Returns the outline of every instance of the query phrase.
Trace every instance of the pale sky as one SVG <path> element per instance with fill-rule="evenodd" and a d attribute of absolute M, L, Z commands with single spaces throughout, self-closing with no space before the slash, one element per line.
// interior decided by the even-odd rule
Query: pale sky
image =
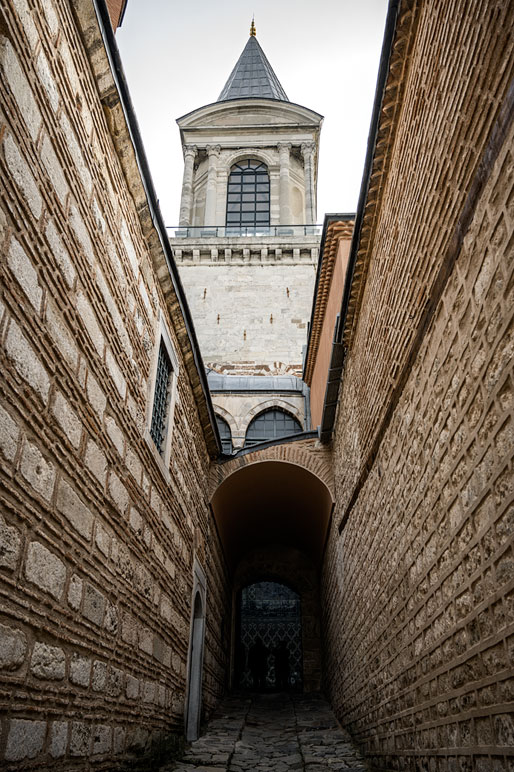
<path fill-rule="evenodd" d="M 116 36 L 156 190 L 166 225 L 178 225 L 183 160 L 177 118 L 199 107 L 216 101 L 248 39 L 251 20 L 254 13 L 258 40 L 290 100 L 324 115 L 320 145 L 317 222 L 322 223 L 325 212 L 355 212 L 361 183 L 388 0 L 308 0 L 227 0 L 223 1 L 191 0 L 187 3 L 170 0 L 128 0 L 124 21 Z"/>

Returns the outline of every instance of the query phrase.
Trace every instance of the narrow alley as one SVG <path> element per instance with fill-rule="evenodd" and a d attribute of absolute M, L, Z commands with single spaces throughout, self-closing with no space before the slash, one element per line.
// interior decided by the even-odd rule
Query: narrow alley
<path fill-rule="evenodd" d="M 281 693 L 231 696 L 224 701 L 200 738 L 189 747 L 182 760 L 161 768 L 160 772 L 286 772 L 294 770 L 305 772 L 317 772 L 351 770 L 364 770 L 368 768 L 347 734 L 338 724 L 327 702 L 319 695 L 293 695 Z"/>

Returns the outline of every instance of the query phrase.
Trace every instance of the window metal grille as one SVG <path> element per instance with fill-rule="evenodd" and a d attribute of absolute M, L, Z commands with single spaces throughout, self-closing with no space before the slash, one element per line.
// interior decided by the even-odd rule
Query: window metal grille
<path fill-rule="evenodd" d="M 259 231 L 270 226 L 270 187 L 268 171 L 266 165 L 255 159 L 247 159 L 232 166 L 228 183 L 226 225 L 228 233 L 231 228 L 237 233 L 244 227 L 247 234 L 253 231 Z"/>
<path fill-rule="evenodd" d="M 222 446 L 222 452 L 225 454 L 231 454 L 233 450 L 232 440 L 230 427 L 228 423 L 220 416 L 216 415 L 216 420 Z"/>
<path fill-rule="evenodd" d="M 169 407 L 171 378 L 173 370 L 167 350 L 163 340 L 161 339 L 159 351 L 154 396 L 152 417 L 150 433 L 161 456 L 164 455 L 164 443 L 166 436 L 167 420 Z"/>
<path fill-rule="evenodd" d="M 274 408 L 261 413 L 252 420 L 246 432 L 245 447 L 258 443 L 301 432 L 302 428 L 299 422 L 293 416 L 282 410 Z"/>

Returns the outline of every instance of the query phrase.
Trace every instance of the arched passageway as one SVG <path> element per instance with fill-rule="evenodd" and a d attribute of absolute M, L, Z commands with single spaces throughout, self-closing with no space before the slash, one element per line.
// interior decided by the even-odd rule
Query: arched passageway
<path fill-rule="evenodd" d="M 333 504 L 330 490 L 320 478 L 300 465 L 284 461 L 264 460 L 237 469 L 222 482 L 214 493 L 211 503 L 232 579 L 233 610 L 230 684 L 235 688 L 260 686 L 249 662 L 251 648 L 257 637 L 263 638 L 267 651 L 267 666 L 264 689 L 295 688 L 311 691 L 319 690 L 321 683 L 320 622 L 318 578 Z M 270 600 L 265 602 L 265 592 L 261 599 L 261 620 L 258 607 L 246 608 L 249 619 L 243 620 L 245 590 L 265 583 Z M 282 640 L 289 638 L 286 642 L 289 674 L 286 683 L 275 675 L 275 661 L 281 656 L 277 649 Z M 283 603 L 284 613 L 280 619 L 279 592 L 274 601 L 271 585 L 286 587 L 291 594 L 290 603 Z M 297 597 L 298 616 L 296 634 L 289 614 L 293 596 Z M 269 618 L 274 612 L 275 618 L 272 625 Z M 281 591 L 284 600 L 288 591 Z"/>

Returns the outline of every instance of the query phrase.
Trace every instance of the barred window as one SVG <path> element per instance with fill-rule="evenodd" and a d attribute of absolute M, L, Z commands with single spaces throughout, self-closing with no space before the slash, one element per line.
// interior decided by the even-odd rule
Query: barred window
<path fill-rule="evenodd" d="M 245 444 L 245 448 L 260 442 L 271 440 L 297 433 L 302 431 L 302 427 L 298 421 L 292 416 L 286 412 L 277 408 L 272 408 L 261 413 L 255 417 L 249 425 L 246 433 Z"/>
<path fill-rule="evenodd" d="M 171 362 L 164 342 L 161 337 L 158 359 L 154 395 L 150 434 L 161 456 L 164 456 L 167 427 L 171 390 L 171 382 L 173 370 Z"/>
<path fill-rule="evenodd" d="M 231 432 L 229 424 L 220 416 L 216 414 L 216 420 L 222 446 L 222 452 L 227 455 L 231 454 L 233 449 Z"/>
<path fill-rule="evenodd" d="M 244 229 L 246 234 L 270 227 L 270 185 L 268 171 L 266 165 L 255 159 L 248 159 L 232 165 L 228 183 L 226 223 L 227 229 L 238 231 Z"/>

